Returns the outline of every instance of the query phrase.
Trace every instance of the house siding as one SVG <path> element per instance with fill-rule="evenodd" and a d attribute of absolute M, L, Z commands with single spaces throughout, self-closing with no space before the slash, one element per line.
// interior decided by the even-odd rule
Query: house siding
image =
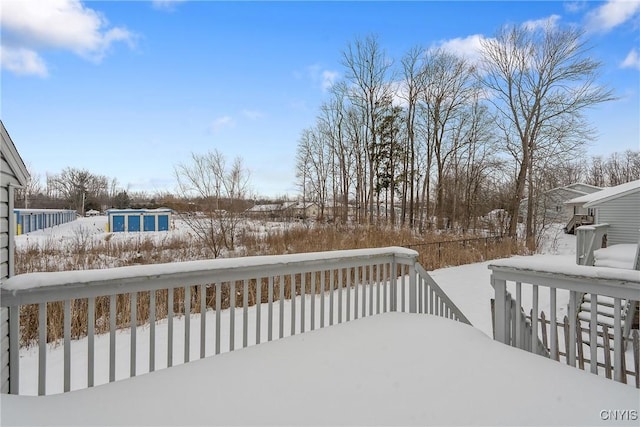
<path fill-rule="evenodd" d="M 9 185 L 16 182 L 15 176 L 11 172 L 11 170 L 3 154 L 0 160 L 1 169 L 0 170 L 0 282 L 2 282 L 10 276 L 10 258 L 9 254 L 10 240 L 10 216 Z M 0 308 L 0 373 L 1 377 L 0 389 L 0 393 L 9 393 L 9 337 L 8 310 L 5 308 Z"/>
<path fill-rule="evenodd" d="M 640 192 L 635 192 L 597 205 L 596 216 L 596 223 L 609 223 L 610 227 L 607 234 L 607 246 L 624 243 L 637 244 L 639 240 L 640 231 L 640 216 L 638 213 L 640 210 Z"/>
<path fill-rule="evenodd" d="M 0 188 L 0 283 L 9 277 L 11 272 L 10 263 L 10 224 L 9 213 L 11 208 L 9 198 L 9 185 L 13 180 L 9 173 L 10 170 L 3 156 L 2 158 L 2 171 L 0 178 L 1 185 Z M 0 393 L 9 393 L 9 336 L 8 309 L 4 308 L 0 308 L 0 380 Z"/>
<path fill-rule="evenodd" d="M 574 214 L 574 207 L 565 203 L 565 202 L 585 194 L 577 189 L 566 187 L 559 187 L 547 191 L 541 196 L 540 201 L 537 207 L 537 213 L 541 221 L 543 216 L 547 222 L 560 223 L 565 223 L 571 219 Z M 519 205 L 519 215 L 524 219 L 526 217 L 528 208 L 528 198 L 524 198 Z"/>
<path fill-rule="evenodd" d="M 544 202 L 545 216 L 549 221 L 554 222 L 566 223 L 573 215 L 573 207 L 565 205 L 565 202 L 581 194 L 576 191 L 572 191 L 569 189 L 563 188 L 559 188 L 545 193 Z"/>
<path fill-rule="evenodd" d="M 15 231 L 11 213 L 13 209 L 14 187 L 25 185 L 28 173 L 21 158 L 17 152 L 13 143 L 2 122 L 0 120 L 0 141 L 2 145 L 0 152 L 0 284 L 14 274 L 13 261 L 13 236 Z M 8 309 L 0 308 L 0 393 L 6 393 L 10 392 L 9 321 Z"/>

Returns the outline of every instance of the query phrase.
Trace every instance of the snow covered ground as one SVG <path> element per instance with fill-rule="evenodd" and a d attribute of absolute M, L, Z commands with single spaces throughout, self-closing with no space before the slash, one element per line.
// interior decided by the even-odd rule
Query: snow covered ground
<path fill-rule="evenodd" d="M 107 232 L 107 216 L 96 216 L 94 217 L 81 217 L 74 221 L 53 227 L 35 231 L 15 237 L 16 248 L 21 249 L 36 245 L 42 248 L 48 245 L 54 245 L 60 247 L 82 243 L 101 242 L 107 239 L 112 242 L 125 241 L 137 241 L 149 239 L 155 242 L 160 242 L 176 237 L 183 237 L 192 235 L 192 231 L 184 221 L 177 217 L 173 217 L 168 231 L 142 232 L 127 233 L 123 232 Z M 280 230 L 290 227 L 302 226 L 298 223 L 277 222 L 246 220 L 245 225 L 249 231 L 259 235 L 271 230 Z"/>
<path fill-rule="evenodd" d="M 78 390 L 86 386 L 87 339 L 73 341 L 71 359 L 74 366 L 71 382 L 72 393 L 63 396 L 79 396 L 76 401 L 72 397 L 52 396 L 43 399 L 13 398 L 2 403 L 2 421 L 29 424 L 40 424 L 44 419 L 38 418 L 40 411 L 49 411 L 54 415 L 45 423 L 64 424 L 74 421 L 64 417 L 71 404 L 88 409 L 77 411 L 76 424 L 172 424 L 173 413 L 158 411 L 158 418 L 145 418 L 142 414 L 156 407 L 170 407 L 164 400 L 183 398 L 174 385 L 180 382 L 176 379 L 185 375 L 190 379 L 189 387 L 177 387 L 186 393 L 183 402 L 198 401 L 197 395 L 211 396 L 226 388 L 230 391 L 214 409 L 215 420 L 202 421 L 206 415 L 197 410 L 176 424 L 279 424 L 284 421 L 288 424 L 490 424 L 579 424 L 597 424 L 600 420 L 597 413 L 592 414 L 594 408 L 618 409 L 622 406 L 600 400 L 592 402 L 573 402 L 564 407 L 553 406 L 551 395 L 539 392 L 537 397 L 526 394 L 525 399 L 533 399 L 530 407 L 552 405 L 549 414 L 532 414 L 521 410 L 522 404 L 516 394 L 521 392 L 516 380 L 512 385 L 503 379 L 497 380 L 477 377 L 477 372 L 504 372 L 518 376 L 518 370 L 524 369 L 533 373 L 558 370 L 549 366 L 556 365 L 574 373 L 562 373 L 554 380 L 546 374 L 534 375 L 536 382 L 532 382 L 531 378 L 521 379 L 531 385 L 531 390 L 554 389 L 560 381 L 564 389 L 556 397 L 564 400 L 566 395 L 602 396 L 612 382 L 520 351 L 507 348 L 503 350 L 509 353 L 515 351 L 512 356 L 499 355 L 501 350 L 487 350 L 498 343 L 479 341 L 478 335 L 492 335 L 490 300 L 494 295 L 490 280 L 489 262 L 479 263 L 437 270 L 429 273 L 469 319 L 476 329 L 456 335 L 458 326 L 442 326 L 439 319 L 429 320 L 431 327 L 422 321 L 403 324 L 403 320 L 391 320 L 388 326 L 385 321 L 395 317 L 384 315 L 385 325 L 375 316 L 363 322 L 350 322 L 356 325 L 375 325 L 379 330 L 374 333 L 366 330 L 371 326 L 350 326 L 344 325 L 267 344 L 229 354 L 159 371 L 153 374 L 96 387 L 91 391 Z M 344 366 L 351 369 L 351 360 L 361 360 L 364 364 L 354 363 L 366 369 L 347 377 L 350 381 L 324 381 L 332 375 L 325 372 L 323 367 L 333 366 L 331 361 L 323 359 L 324 355 L 341 354 L 346 342 L 355 347 L 369 348 L 370 341 L 392 349 L 392 344 L 385 345 L 386 334 L 400 337 L 399 347 L 408 349 L 392 361 L 377 350 L 364 354 L 355 353 L 343 354 Z M 557 255 L 556 263 L 575 264 L 575 237 L 562 233 L 559 227 L 548 236 L 543 253 Z M 37 347 L 21 350 L 21 393 L 37 394 Z M 48 350 L 47 393 L 58 393 L 62 392 L 62 377 L 63 355 L 61 346 L 50 345 Z M 130 334 L 126 329 L 117 333 L 116 379 L 126 378 L 129 373 Z M 96 336 L 96 384 L 108 382 L 108 335 Z M 503 418 L 498 408 L 487 403 L 478 403 L 463 411 L 454 409 L 466 406 L 472 399 L 450 398 L 460 390 L 469 390 L 469 396 L 496 396 L 496 402 L 503 400 L 509 408 Z M 148 371 L 148 351 L 149 335 L 147 326 L 137 329 L 138 351 L 137 371 L 139 375 Z M 156 367 L 166 366 L 166 319 L 157 324 Z M 184 317 L 175 318 L 174 364 L 182 364 Z M 199 358 L 199 315 L 191 315 L 191 360 Z M 119 410 L 91 420 L 90 414 L 101 399 L 110 399 Z M 155 398 L 143 399 L 138 410 L 124 398 L 120 401 L 118 396 L 141 396 L 164 387 L 169 391 Z M 221 352 L 228 352 L 230 314 L 228 310 L 222 314 Z M 236 334 L 234 338 L 236 349 L 242 347 L 242 309 L 235 309 Z M 335 396 L 322 411 L 306 408 L 306 402 L 325 402 L 324 394 Z M 415 384 L 408 383 L 401 387 L 402 379 L 410 376 L 407 372 L 419 373 L 424 371 L 428 374 Z M 421 396 L 421 400 L 437 402 L 430 409 L 405 403 L 413 400 L 409 395 Z M 286 322 L 284 337 L 290 335 L 291 302 L 286 300 L 283 309 Z M 623 394 L 622 403 L 631 396 L 637 402 L 638 392 L 628 386 L 624 386 L 627 393 L 615 391 L 610 395 Z M 23 405 L 37 405 L 41 408 L 30 412 L 32 418 L 18 416 Z M 448 383 L 431 372 L 432 366 L 440 366 L 452 381 Z M 237 410 L 235 400 L 228 396 L 241 396 L 251 411 Z M 413 365 L 405 364 L 407 357 L 411 353 L 422 354 L 421 363 Z M 583 379 L 575 380 L 579 377 L 590 377 L 592 392 L 580 391 Z M 266 340 L 266 306 L 262 305 L 262 341 Z M 302 342 L 312 342 L 319 333 L 324 341 L 305 350 Z M 548 312 L 548 298 L 541 292 L 539 308 Z M 256 312 L 255 307 L 249 307 L 248 323 L 255 326 Z M 281 388 L 299 390 L 290 396 L 273 392 L 273 383 L 279 393 Z M 558 307 L 564 307 L 569 296 L 560 292 L 558 296 Z M 341 399 L 349 402 L 360 411 L 341 409 Z M 530 292 L 523 288 L 523 306 L 530 306 Z M 393 410 L 377 411 L 373 401 L 382 404 L 383 395 L 385 408 L 398 408 Z M 207 330 L 212 332 L 214 316 L 211 311 L 207 317 Z M 282 418 L 283 401 L 296 411 L 283 410 L 289 418 Z M 206 356 L 213 355 L 213 345 L 209 336 Z M 316 297 L 316 328 L 319 324 L 319 297 Z M 450 403 L 443 405 L 438 401 L 441 395 L 449 397 Z M 495 365 L 483 354 L 485 350 L 498 361 Z M 261 377 L 257 371 L 271 372 L 274 378 Z M 424 338 L 413 336 L 422 332 L 413 329 L 426 327 Z M 246 394 L 242 385 L 251 390 L 257 389 L 256 395 Z M 536 358 L 535 367 L 526 366 L 531 357 Z M 306 312 L 309 317 L 310 298 L 306 297 Z M 274 319 L 278 319 L 278 304 L 274 304 Z M 405 370 L 390 369 L 389 366 L 405 366 Z M 298 317 L 301 303 L 299 296 L 296 301 Z M 300 390 L 306 391 L 300 396 L 309 396 L 302 399 L 296 399 Z M 255 344 L 255 335 L 250 335 L 249 345 Z M 251 418 L 253 413 L 262 413 L 265 417 Z M 328 331 L 348 331 L 335 333 L 334 340 Z M 203 366 L 203 372 L 198 373 L 195 366 Z M 379 418 L 367 418 L 369 413 L 376 414 Z M 389 390 L 401 391 L 392 397 Z M 89 218 L 81 221 L 87 223 L 97 219 Z M 216 378 L 214 388 L 209 378 Z M 279 357 L 282 362 L 268 361 Z M 257 408 L 253 408 L 254 401 L 259 401 Z M 357 390 L 349 389 L 355 382 Z M 468 378 L 468 382 L 463 382 L 459 377 Z M 236 370 L 227 372 L 232 366 L 236 366 Z M 372 387 L 367 381 L 380 385 Z M 32 238 L 51 238 L 28 235 Z M 401 330 L 393 332 L 398 324 Z M 100 224 L 90 224 L 98 229 Z M 422 340 L 422 344 L 413 341 L 417 339 Z M 394 419 L 388 419 L 389 414 L 393 414 Z"/>
<path fill-rule="evenodd" d="M 34 231 L 21 235 L 15 237 L 15 244 L 17 249 L 22 249 L 33 245 L 37 245 L 43 247 L 48 244 L 54 244 L 58 247 L 62 247 L 76 243 L 79 239 L 95 241 L 104 240 L 107 235 L 111 234 L 115 239 L 130 240 L 133 235 L 127 233 L 106 233 L 107 221 L 107 216 L 95 216 L 93 217 L 81 217 L 74 221 L 49 228 Z M 145 236 L 160 238 L 172 232 L 151 232 L 145 233 Z M 175 230 L 176 225 L 175 220 L 171 228 Z"/>
<path fill-rule="evenodd" d="M 478 330 L 491 337 L 493 332 L 491 321 L 490 301 L 495 295 L 490 283 L 490 271 L 487 267 L 491 261 L 435 270 L 429 273 Z M 21 349 L 20 367 L 21 373 L 20 389 L 22 394 L 37 395 L 38 347 Z M 62 393 L 63 348 L 60 344 L 49 344 L 47 360 L 47 393 Z M 71 358 L 74 366 L 71 382 L 72 390 L 86 387 L 87 351 L 87 338 L 73 341 Z M 575 237 L 559 232 L 548 239 L 544 252 L 557 254 L 559 262 L 575 263 Z M 126 378 L 129 374 L 130 334 L 127 329 L 117 332 L 117 346 L 116 379 Z M 109 338 L 106 334 L 96 336 L 96 384 L 108 383 L 108 356 Z M 137 328 L 138 352 L 137 373 L 148 373 L 148 357 L 149 329 L 147 325 Z M 156 341 L 157 367 L 166 367 L 167 319 L 158 321 Z M 191 355 L 200 355 L 199 340 L 200 322 L 199 315 L 191 315 Z M 222 312 L 221 353 L 229 350 L 229 309 Z M 176 332 L 174 344 L 174 364 L 182 363 L 184 335 Z M 236 332 L 234 338 L 237 349 L 242 342 L 242 309 L 235 309 Z M 284 337 L 290 335 L 291 301 L 285 301 L 283 310 L 286 321 Z M 76 226 L 101 228 L 100 218 L 84 218 Z M 261 308 L 262 340 L 267 337 L 267 307 L 264 303 Z M 568 293 L 558 291 L 558 304 L 561 316 L 568 299 Z M 548 314 L 549 294 L 540 293 L 539 308 Z M 531 292 L 523 285 L 523 306 L 527 309 L 531 307 Z M 248 307 L 248 325 L 256 325 L 256 307 Z M 174 331 L 184 331 L 184 317 L 177 317 L 174 321 Z M 214 312 L 208 312 L 206 330 L 214 331 Z M 310 325 L 310 299 L 307 295 L 305 306 L 307 331 Z M 320 326 L 320 296 L 316 296 L 316 327 Z M 298 331 L 300 330 L 301 297 L 296 297 Z M 212 337 L 209 333 L 206 355 L 213 355 Z M 40 231 L 27 236 L 45 239 L 47 234 Z M 279 315 L 279 306 L 276 302 L 274 306 L 274 318 L 276 322 Z M 249 345 L 255 344 L 255 331 L 250 336 Z M 325 317 L 328 318 L 328 302 L 325 306 Z M 516 289 L 509 289 L 514 295 Z M 74 227 L 73 223 L 64 226 Z M 128 233 L 122 233 L 124 239 Z"/>
<path fill-rule="evenodd" d="M 626 410 L 627 420 L 616 424 L 636 425 L 640 399 L 638 390 L 586 373 L 556 362 L 497 343 L 472 327 L 433 316 L 387 313 L 190 363 L 139 377 L 79 391 L 43 397 L 2 396 L 2 425 L 416 425 L 588 425 L 611 424 L 608 411 Z"/>
<path fill-rule="evenodd" d="M 483 262 L 435 270 L 429 273 L 438 284 L 467 317 L 474 326 L 489 336 L 493 334 L 491 319 L 490 301 L 494 296 L 494 291 L 490 281 L 491 272 L 488 267 L 493 261 Z M 557 225 L 549 229 L 545 237 L 540 254 L 522 258 L 533 258 L 546 255 L 552 255 L 557 256 L 556 263 L 570 265 L 575 265 L 575 253 L 576 247 L 575 236 L 563 233 L 561 225 Z M 557 296 L 558 317 L 562 318 L 566 311 L 565 307 L 569 299 L 568 292 L 558 291 Z M 530 286 L 525 284 L 522 288 L 522 304 L 527 314 L 532 306 Z M 549 314 L 549 292 L 540 292 L 539 301 L 539 309 Z M 509 282 L 508 291 L 515 296 L 515 285 Z"/>
<path fill-rule="evenodd" d="M 478 330 L 491 337 L 493 332 L 491 321 L 490 300 L 495 295 L 490 283 L 490 272 L 487 262 L 478 263 L 436 270 L 429 273 Z M 37 395 L 38 347 L 22 348 L 20 363 L 21 376 L 20 386 L 21 394 Z M 87 338 L 72 341 L 71 359 L 74 367 L 71 379 L 71 390 L 87 387 Z M 47 394 L 62 393 L 63 347 L 55 343 L 49 345 L 47 360 Z M 119 330 L 117 334 L 116 380 L 129 377 L 130 330 Z M 574 263 L 575 237 L 559 233 L 551 236 L 544 251 L 559 254 L 560 258 L 570 264 Z M 96 384 L 108 383 L 108 369 L 109 339 L 108 334 L 96 336 Z M 138 374 L 148 372 L 149 326 L 142 326 L 137 329 L 137 346 L 138 360 L 136 366 Z M 167 367 L 167 319 L 158 322 L 156 329 L 156 367 Z M 174 321 L 174 364 L 183 363 L 184 333 L 184 317 L 176 317 Z M 190 326 L 192 336 L 190 350 L 192 360 L 200 354 L 199 342 L 200 326 L 200 316 L 194 313 L 191 317 Z M 229 309 L 222 312 L 221 353 L 229 350 L 229 333 L 230 316 Z M 99 218 L 83 218 L 77 225 L 65 224 L 66 227 L 91 227 L 96 230 L 104 229 L 100 223 L 107 220 Z M 242 309 L 236 309 L 234 314 L 236 329 L 234 340 L 238 349 L 242 344 Z M 291 301 L 285 301 L 283 308 L 285 323 L 284 336 L 290 335 Z M 261 306 L 262 342 L 267 336 L 267 304 Z M 254 331 L 256 322 L 256 307 L 249 307 L 247 316 L 250 331 Z M 549 314 L 548 294 L 541 293 L 539 308 Z M 568 293 L 558 292 L 558 304 L 562 313 L 568 300 Z M 524 284 L 523 289 L 523 305 L 528 309 L 531 305 L 531 294 Z M 207 316 L 206 331 L 214 331 L 215 313 L 210 311 Z M 206 356 L 212 355 L 214 350 L 213 336 L 208 332 Z M 307 295 L 305 306 L 307 331 L 310 326 L 310 299 Z M 296 298 L 298 334 L 300 330 L 301 297 Z M 320 326 L 320 296 L 316 296 L 316 327 Z M 46 233 L 40 231 L 27 236 L 46 239 Z M 278 319 L 280 306 L 276 303 L 274 307 L 274 322 Z M 255 344 L 255 332 L 250 332 L 249 345 Z M 113 233 L 124 238 L 133 238 L 127 233 Z M 325 306 L 325 319 L 329 317 L 328 300 Z M 49 235 L 65 237 L 59 234 L 49 231 Z"/>

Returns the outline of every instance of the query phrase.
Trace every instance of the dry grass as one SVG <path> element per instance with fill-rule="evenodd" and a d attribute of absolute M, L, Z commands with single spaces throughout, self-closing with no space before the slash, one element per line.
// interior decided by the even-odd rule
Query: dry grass
<path fill-rule="evenodd" d="M 471 239 L 476 237 L 468 236 L 431 234 L 418 236 L 406 229 L 367 227 L 353 227 L 318 226 L 310 228 L 299 227 L 262 233 L 244 232 L 240 239 L 239 251 L 226 256 L 268 255 L 391 246 L 407 246 L 419 251 L 419 261 L 427 270 L 509 256 L 524 251 L 523 247 L 510 240 L 496 240 L 490 239 L 457 241 L 464 238 Z M 49 239 L 41 246 L 34 244 L 16 250 L 16 273 L 106 268 L 138 264 L 150 264 L 205 259 L 208 251 L 189 235 L 168 237 L 158 242 L 146 237 L 124 241 L 114 241 L 110 235 L 99 241 L 89 238 L 83 231 L 74 236 L 71 246 L 61 247 Z M 26 305 L 21 308 L 21 345 L 28 345 L 38 340 L 38 305 Z M 79 299 L 71 301 L 71 336 L 76 339 L 87 335 L 88 301 Z M 47 303 L 47 342 L 53 342 L 63 337 L 63 302 Z M 109 297 L 97 297 L 95 305 L 95 329 L 97 333 L 108 332 L 110 323 Z M 216 309 L 215 286 L 222 286 L 220 309 L 229 308 L 231 299 L 230 284 L 204 285 L 205 308 Z M 129 294 L 116 296 L 116 324 L 118 328 L 130 327 L 131 299 Z M 277 276 L 274 281 L 274 297 L 279 296 L 280 286 L 284 286 L 285 298 L 301 294 L 301 275 L 284 276 L 283 284 Z M 137 295 L 137 325 L 148 323 L 150 292 L 142 292 Z M 160 290 L 155 292 L 157 320 L 166 317 L 168 312 L 168 290 Z M 184 314 L 184 287 L 173 290 L 173 313 Z M 200 311 L 203 294 L 200 287 L 193 286 L 191 290 L 190 304 L 192 313 Z M 256 303 L 256 280 L 250 280 L 248 293 L 249 306 Z M 237 307 L 243 305 L 243 284 L 239 281 L 235 286 Z M 267 279 L 261 279 L 261 302 L 267 302 Z M 310 293 L 310 277 L 307 273 L 305 293 Z M 318 273 L 316 291 L 320 291 L 320 278 Z M 328 290 L 329 280 L 327 276 L 324 287 Z M 377 271 L 367 273 L 377 277 Z M 338 283 L 337 271 L 333 283 Z M 292 280 L 297 286 L 292 290 Z M 347 282 L 344 276 L 342 286 Z"/>

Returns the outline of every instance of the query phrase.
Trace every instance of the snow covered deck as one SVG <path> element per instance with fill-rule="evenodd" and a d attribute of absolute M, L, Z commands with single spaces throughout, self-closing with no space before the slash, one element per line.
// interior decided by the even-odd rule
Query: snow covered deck
<path fill-rule="evenodd" d="M 118 382 L 57 395 L 34 397 L 6 395 L 1 398 L 2 425 L 475 425 L 579 425 L 612 424 L 601 411 L 625 410 L 638 412 L 640 399 L 638 390 L 496 342 L 472 327 L 446 319 L 422 314 L 386 313 L 294 336 Z M 637 425 L 637 420 L 628 420 L 629 425 Z"/>
<path fill-rule="evenodd" d="M 8 363 L 2 372 L 11 394 L 29 394 L 32 385 L 37 384 L 37 394 L 42 395 L 98 385 L 103 381 L 114 381 L 216 354 L 355 319 L 391 311 L 434 314 L 468 323 L 467 319 L 416 261 L 417 252 L 399 247 L 227 259 L 123 267 L 109 269 L 25 274 L 9 278 L 0 289 L 0 304 L 8 309 Z M 37 350 L 33 364 L 25 364 L 26 358 L 20 347 L 21 328 L 30 318 L 36 322 Z M 86 326 L 86 339 L 71 340 L 73 324 Z M 53 337 L 47 319 L 60 319 L 62 326 Z M 50 351 L 51 341 L 58 340 L 62 351 Z M 177 330 L 180 317 L 189 318 Z M 122 339 L 124 329 L 129 332 L 125 343 Z"/>
<path fill-rule="evenodd" d="M 633 269 L 635 265 L 638 248 L 638 244 L 617 244 L 609 247 L 598 249 L 594 251 L 594 266 L 618 268 L 623 269 Z"/>
<path fill-rule="evenodd" d="M 640 395 L 632 384 L 619 384 L 592 373 L 586 372 L 491 340 L 489 299 L 498 295 L 497 339 L 525 349 L 538 336 L 522 334 L 525 329 L 538 330 L 537 321 L 510 315 L 507 306 L 550 310 L 553 324 L 567 310 L 574 315 L 583 291 L 610 298 L 617 307 L 640 291 L 640 273 L 573 265 L 572 257 L 519 257 L 464 267 L 452 278 L 443 272 L 426 273 L 415 261 L 415 252 L 400 248 L 375 249 L 123 268 L 100 271 L 16 276 L 3 285 L 1 303 L 10 309 L 10 319 L 17 319 L 20 305 L 35 303 L 39 313 L 46 313 L 48 301 L 64 302 L 64 341 L 46 344 L 46 328 L 39 328 L 38 346 L 17 351 L 17 330 L 13 328 L 12 367 L 11 395 L 1 396 L 0 425 L 111 425 L 320 424 L 489 425 L 610 424 L 612 417 L 637 425 Z M 107 296 L 109 332 L 98 334 L 90 321 L 88 338 L 70 340 L 72 300 L 83 299 L 94 314 L 101 296 Z M 148 322 L 133 328 L 134 321 L 117 328 L 112 310 L 117 295 L 134 304 L 152 295 L 159 297 L 168 292 L 169 300 L 150 310 Z M 625 370 L 618 365 L 623 348 L 614 334 L 614 367 L 617 381 Z M 614 316 L 614 330 L 620 331 L 625 319 L 622 314 Z M 576 355 L 566 350 L 565 360 L 575 365 Z M 262 304 L 247 305 L 252 291 Z M 552 345 L 550 354 L 558 353 L 563 340 Z M 222 305 L 221 292 L 230 298 L 228 307 Z M 136 309 L 123 314 L 137 319 Z M 36 397 L 23 394 L 63 393 Z M 154 309 L 167 309 L 166 318 Z M 490 281 L 488 263 L 494 275 Z M 566 341 L 574 342 L 575 332 Z"/>

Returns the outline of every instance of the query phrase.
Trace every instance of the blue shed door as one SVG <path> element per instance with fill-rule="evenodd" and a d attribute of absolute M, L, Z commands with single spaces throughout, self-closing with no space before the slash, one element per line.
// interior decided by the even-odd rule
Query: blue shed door
<path fill-rule="evenodd" d="M 169 215 L 159 215 L 158 218 L 158 231 L 168 231 L 169 229 Z"/>
<path fill-rule="evenodd" d="M 131 232 L 136 232 L 140 231 L 140 216 L 136 215 L 129 215 L 128 218 L 128 231 Z"/>
<path fill-rule="evenodd" d="M 125 219 L 123 215 L 114 215 L 113 218 L 113 232 L 124 232 L 125 230 Z"/>
<path fill-rule="evenodd" d="M 145 217 L 144 215 L 143 226 L 143 231 L 155 231 L 155 216 L 153 215 L 146 215 Z"/>

